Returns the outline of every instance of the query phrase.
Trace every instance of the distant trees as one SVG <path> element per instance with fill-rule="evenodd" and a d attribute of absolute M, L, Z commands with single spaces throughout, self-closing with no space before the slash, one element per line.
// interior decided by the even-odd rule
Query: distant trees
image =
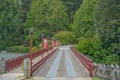
<path fill-rule="evenodd" d="M 34 28 L 33 41 L 33 46 L 38 46 L 40 42 L 41 34 L 42 33 L 46 34 L 44 35 L 54 36 L 60 40 L 63 44 L 72 44 L 76 41 L 77 42 L 78 40 L 78 45 L 77 49 L 96 61 L 96 62 L 100 62 L 115 60 L 112 62 L 118 62 L 118 57 L 117 59 L 113 56 L 120 56 L 120 0 L 0 0 L 0 48 L 3 49 L 7 48 L 7 47 L 15 45 L 15 46 L 20 45 L 22 44 L 23 40 L 29 41 L 29 37 L 28 32 L 29 34 L 29 28 L 33 27 Z M 102 61 L 99 60 L 102 59 Z"/>
<path fill-rule="evenodd" d="M 73 32 L 67 31 L 60 31 L 55 34 L 55 38 L 57 38 L 60 42 L 61 43 L 65 45 L 73 44 L 75 40 L 75 36 Z"/>
<path fill-rule="evenodd" d="M 25 31 L 27 31 L 28 33 L 29 28 L 33 27 L 35 31 L 33 35 L 34 41 L 33 39 L 34 45 L 38 45 L 38 44 L 40 41 L 40 37 L 43 32 L 45 36 L 46 35 L 49 35 L 50 37 L 54 36 L 54 32 L 55 33 L 62 30 L 68 30 L 70 29 L 69 24 L 67 13 L 64 11 L 66 11 L 66 7 L 64 6 L 62 1 L 60 0 L 36 0 L 32 2 L 30 10 L 27 14 L 27 19 L 25 25 Z"/>
<path fill-rule="evenodd" d="M 78 9 L 81 2 L 81 0 L 79 2 L 72 0 L 67 1 L 57 0 L 21 0 L 0 0 L 0 41 L 1 39 L 0 43 L 1 49 L 4 49 L 9 46 L 17 45 L 21 45 L 24 40 L 29 40 L 28 31 L 29 33 L 29 28 L 34 27 L 35 32 L 34 33 L 33 37 L 35 38 L 33 41 L 34 44 L 38 44 L 40 38 L 40 34 L 43 33 L 45 33 L 45 35 L 50 34 L 48 35 L 53 36 L 56 32 L 64 30 L 71 30 L 71 28 L 69 26 L 69 17 L 71 17 L 73 18 L 73 14 L 72 13 L 76 13 L 74 12 Z M 72 14 L 72 16 L 70 15 Z M 69 4 L 70 3 L 72 4 Z"/>
<path fill-rule="evenodd" d="M 96 23 L 98 24 L 96 24 L 97 30 L 97 34 L 101 43 L 102 51 L 103 49 L 107 51 L 105 59 L 106 63 L 109 62 L 107 63 L 117 62 L 115 63 L 120 63 L 120 61 L 118 61 L 120 59 L 120 23 L 119 24 L 120 20 L 120 1 L 116 0 L 99 0 L 98 3 L 95 14 Z M 119 58 L 117 57 L 115 56 L 119 56 Z"/>
<path fill-rule="evenodd" d="M 118 58 L 120 58 L 120 22 L 119 24 L 120 18 L 120 1 L 118 0 L 83 0 L 83 2 L 80 8 L 76 13 L 74 20 L 74 27 L 76 35 L 76 36 L 78 39 L 78 45 L 77 49 L 82 52 L 84 53 L 95 61 L 97 62 L 108 63 L 106 64 L 115 63 L 120 63 Z M 118 56 L 119 54 L 119 57 L 115 57 Z"/>
<path fill-rule="evenodd" d="M 69 23 L 72 24 L 73 23 L 73 19 L 76 11 L 79 9 L 81 4 L 82 4 L 82 0 L 62 0 L 67 9 L 66 12 L 68 16 L 69 20 Z"/>
<path fill-rule="evenodd" d="M 94 12 L 97 0 L 83 0 L 83 3 L 82 3 L 80 8 L 79 9 L 76 13 L 74 19 L 74 25 L 75 33 L 77 38 L 82 37 L 90 37 L 91 35 L 91 37 L 95 35 L 96 30 L 94 20 Z"/>
<path fill-rule="evenodd" d="M 96 10 L 95 17 L 97 24 L 97 30 L 102 46 L 103 49 L 107 49 L 110 53 L 119 54 L 120 54 L 120 1 L 118 0 L 99 0 L 98 3 Z"/>
<path fill-rule="evenodd" d="M 12 0 L 0 0 L 0 36 L 1 44 L 1 48 L 5 48 L 7 45 L 11 45 L 13 43 L 9 43 L 9 40 L 14 40 L 14 38 L 12 38 L 13 34 L 13 32 L 15 32 L 18 25 L 19 24 L 18 19 L 19 21 L 18 16 L 18 12 L 17 8 L 19 8 L 15 5 L 16 3 L 16 2 Z M 18 24 L 16 24 L 17 22 Z M 10 33 L 12 34 L 9 34 Z"/>
<path fill-rule="evenodd" d="M 28 28 L 32 27 L 37 28 L 38 31 L 41 32 L 45 32 L 51 35 L 52 35 L 56 32 L 61 30 L 65 30 L 69 29 L 69 26 L 67 14 L 65 13 L 66 9 L 61 0 L 37 0 L 33 1 L 33 2 L 31 6 L 31 7 L 30 11 L 27 14 L 26 28 Z"/>
<path fill-rule="evenodd" d="M 27 15 L 23 13 L 23 11 L 27 13 L 27 11 L 25 10 L 23 10 L 23 6 L 24 8 L 23 4 L 26 4 L 21 0 L 0 0 L 0 43 L 1 49 L 4 49 L 8 47 L 9 46 L 17 45 L 21 45 L 22 42 L 24 38 L 24 27 L 23 29 L 25 18 L 23 18 L 23 16 Z M 31 1 L 29 0 L 24 0 L 27 1 Z M 31 3 L 27 4 L 27 5 L 31 5 L 29 4 Z M 27 6 L 26 10 L 28 8 Z"/>

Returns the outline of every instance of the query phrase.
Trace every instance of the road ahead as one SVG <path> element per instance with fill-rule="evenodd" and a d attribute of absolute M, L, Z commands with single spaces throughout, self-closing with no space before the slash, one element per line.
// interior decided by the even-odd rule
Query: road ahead
<path fill-rule="evenodd" d="M 39 69 L 35 74 L 34 72 L 34 77 L 41 77 L 41 80 L 42 80 L 43 77 L 45 80 L 51 80 L 55 79 L 56 80 L 58 78 L 59 80 L 63 80 L 65 79 L 67 80 L 71 79 L 75 80 L 77 78 L 79 80 L 81 79 L 79 78 L 86 78 L 82 80 L 87 80 L 88 77 L 88 80 L 90 80 L 90 78 L 88 72 L 81 62 L 78 60 L 67 46 L 64 47 L 59 47 L 59 50 L 51 56 L 45 64 L 40 68 Z M 68 78 L 70 79 L 67 79 Z"/>

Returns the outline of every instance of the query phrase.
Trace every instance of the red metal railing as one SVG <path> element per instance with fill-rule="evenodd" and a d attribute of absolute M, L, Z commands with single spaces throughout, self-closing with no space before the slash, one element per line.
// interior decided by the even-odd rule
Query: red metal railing
<path fill-rule="evenodd" d="M 75 55 L 83 64 L 89 72 L 89 74 L 92 78 L 94 74 L 93 72 L 95 67 L 95 65 L 93 63 L 93 61 L 84 55 L 75 50 L 74 48 L 70 47 L 71 50 Z"/>
<path fill-rule="evenodd" d="M 12 59 L 6 60 L 6 72 L 12 71 L 14 69 L 20 66 L 20 65 L 23 61 L 24 58 L 29 57 L 29 54 L 26 55 L 17 57 Z"/>
<path fill-rule="evenodd" d="M 55 51 L 59 48 L 57 48 L 51 52 L 41 60 L 36 63 L 36 64 L 32 66 L 32 73 L 33 73 L 46 61 Z"/>
<path fill-rule="evenodd" d="M 6 60 L 6 73 L 11 71 L 16 68 L 20 66 L 25 58 L 30 57 L 30 54 L 26 54 L 26 55 L 21 56 L 13 58 L 13 59 Z M 49 47 L 51 48 L 40 50 L 32 54 L 32 59 L 33 59 L 41 55 L 42 55 L 49 50 L 53 49 L 53 47 Z"/>

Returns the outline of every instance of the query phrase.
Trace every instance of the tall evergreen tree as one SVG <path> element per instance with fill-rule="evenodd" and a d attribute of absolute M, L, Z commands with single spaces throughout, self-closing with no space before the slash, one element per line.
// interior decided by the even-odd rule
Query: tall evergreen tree
<path fill-rule="evenodd" d="M 21 1 L 23 0 L 0 0 L 0 41 L 1 41 L 0 43 L 1 49 L 4 49 L 9 46 L 17 45 L 21 45 L 23 40 L 24 30 L 23 26 L 25 25 L 23 25 L 25 22 L 25 16 L 27 12 L 29 9 L 30 8 L 23 6 L 25 5 L 25 2 Z M 26 5 L 29 5 L 27 4 L 31 5 L 29 4 L 31 3 L 26 3 Z M 24 0 L 27 1 L 31 1 L 29 0 Z M 24 19 L 23 17 L 24 15 Z M 23 4 L 24 2 L 24 5 Z"/>
<path fill-rule="evenodd" d="M 15 39 L 13 37 L 12 35 L 14 31 L 15 31 L 17 26 L 14 24 L 16 24 L 15 21 L 16 23 L 17 13 L 17 9 L 15 5 L 15 1 L 11 0 L 0 0 L 0 31 L 1 29 L 0 33 L 1 47 L 3 49 L 8 46 L 12 44 L 10 41 Z"/>
<path fill-rule="evenodd" d="M 37 31 L 41 31 L 41 29 L 46 32 L 50 34 L 54 34 L 53 33 L 58 31 L 63 30 L 69 29 L 68 22 L 67 13 L 66 15 L 65 10 L 66 10 L 61 0 L 51 0 L 53 1 L 49 0 L 36 0 L 34 1 L 33 2 L 31 8 L 27 15 L 26 29 L 27 28 L 33 27 L 37 28 Z"/>
<path fill-rule="evenodd" d="M 94 19 L 94 12 L 97 0 L 83 0 L 83 4 L 82 2 L 81 6 L 77 12 L 76 12 L 74 20 L 74 24 L 75 32 L 77 37 L 90 37 L 95 35 L 95 32 L 96 28 L 95 30 Z"/>
<path fill-rule="evenodd" d="M 67 12 L 69 19 L 69 23 L 72 24 L 73 22 L 73 18 L 75 14 L 75 12 L 79 9 L 82 2 L 82 0 L 62 0 L 64 4 L 67 8 L 66 12 Z"/>
<path fill-rule="evenodd" d="M 120 55 L 120 22 L 119 24 L 120 20 L 120 1 L 118 0 L 99 0 L 98 3 L 98 5 L 96 11 L 96 18 L 95 16 L 97 23 L 97 29 L 101 43 L 102 43 L 102 47 L 103 49 L 107 49 L 107 50 L 111 52 L 109 53 L 119 53 Z"/>

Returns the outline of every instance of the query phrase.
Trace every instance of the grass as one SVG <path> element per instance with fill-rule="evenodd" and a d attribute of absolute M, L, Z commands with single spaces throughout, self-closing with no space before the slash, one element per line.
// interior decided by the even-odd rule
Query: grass
<path fill-rule="evenodd" d="M 95 77 L 91 80 L 101 80 L 99 77 Z"/>

